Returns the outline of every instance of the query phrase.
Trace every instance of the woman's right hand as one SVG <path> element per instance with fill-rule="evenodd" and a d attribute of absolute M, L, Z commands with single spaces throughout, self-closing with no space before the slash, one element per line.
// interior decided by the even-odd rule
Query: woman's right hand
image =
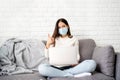
<path fill-rule="evenodd" d="M 49 48 L 51 44 L 53 44 L 55 40 L 54 39 L 54 38 L 49 35 L 51 34 L 48 34 L 48 38 L 46 46 L 46 48 Z"/>

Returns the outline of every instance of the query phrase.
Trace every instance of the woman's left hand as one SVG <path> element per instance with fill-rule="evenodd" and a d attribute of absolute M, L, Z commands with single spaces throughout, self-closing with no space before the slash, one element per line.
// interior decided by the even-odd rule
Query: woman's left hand
<path fill-rule="evenodd" d="M 79 64 L 73 64 L 70 66 L 74 66 L 73 67 Z"/>

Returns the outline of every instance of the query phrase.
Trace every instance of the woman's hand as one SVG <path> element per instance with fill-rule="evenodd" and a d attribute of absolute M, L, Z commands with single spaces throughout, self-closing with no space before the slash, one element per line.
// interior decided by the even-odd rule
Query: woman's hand
<path fill-rule="evenodd" d="M 48 34 L 48 38 L 46 46 L 46 48 L 49 48 L 51 44 L 53 44 L 55 40 L 54 39 L 54 38 L 49 35 L 51 34 Z"/>
<path fill-rule="evenodd" d="M 79 64 L 73 64 L 70 66 L 74 66 L 73 67 Z"/>

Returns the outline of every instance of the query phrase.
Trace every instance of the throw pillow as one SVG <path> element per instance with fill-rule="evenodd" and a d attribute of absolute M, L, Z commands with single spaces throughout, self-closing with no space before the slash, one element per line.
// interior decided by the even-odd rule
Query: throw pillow
<path fill-rule="evenodd" d="M 112 46 L 98 47 L 99 46 L 95 47 L 92 58 L 94 59 L 92 60 L 95 60 L 97 64 L 97 66 L 96 70 L 101 72 L 105 74 L 106 75 L 110 76 L 114 76 L 114 70 L 115 56 L 114 50 Z"/>

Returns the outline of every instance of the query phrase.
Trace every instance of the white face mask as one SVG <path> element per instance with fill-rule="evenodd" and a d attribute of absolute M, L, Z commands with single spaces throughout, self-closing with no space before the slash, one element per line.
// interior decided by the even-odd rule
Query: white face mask
<path fill-rule="evenodd" d="M 63 27 L 65 28 L 60 28 L 59 30 L 59 34 L 64 35 L 66 35 L 68 31 L 68 27 Z"/>

